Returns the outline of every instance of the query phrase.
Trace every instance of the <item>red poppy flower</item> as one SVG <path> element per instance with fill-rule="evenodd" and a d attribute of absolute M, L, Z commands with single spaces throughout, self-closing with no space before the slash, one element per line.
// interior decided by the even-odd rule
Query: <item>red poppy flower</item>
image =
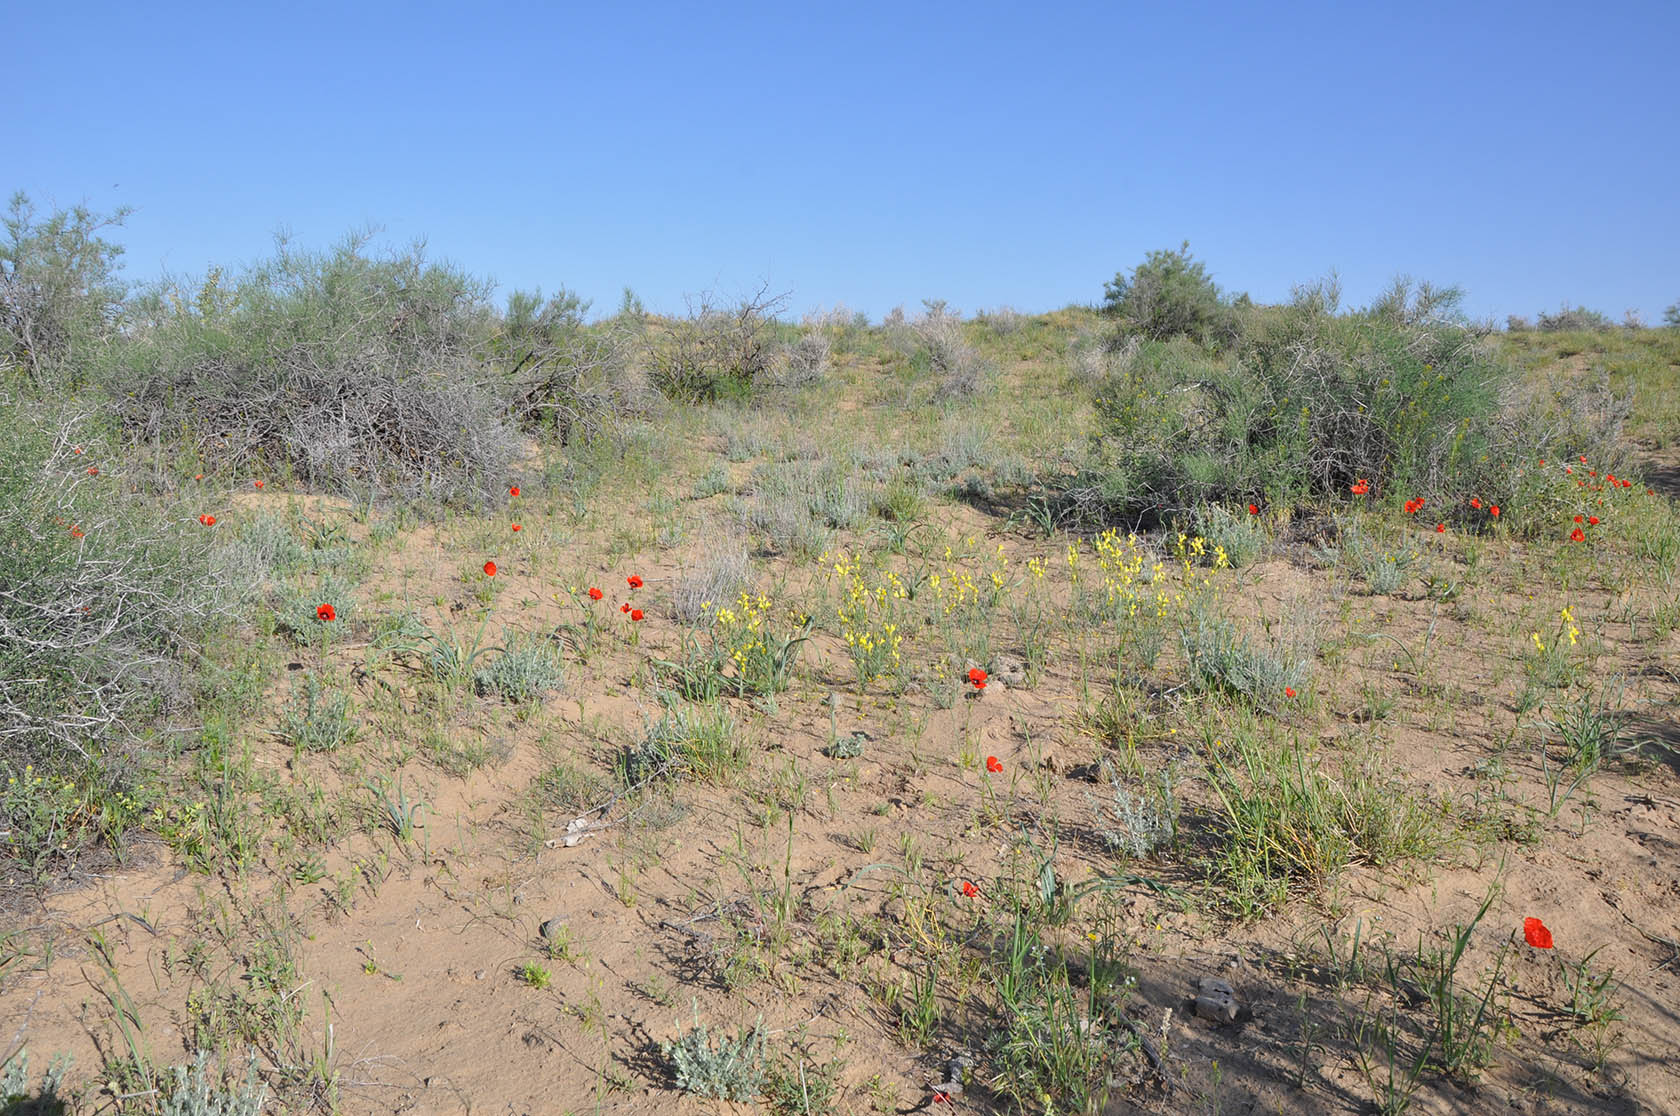
<path fill-rule="evenodd" d="M 1574 529 L 1569 537 L 1571 541 L 1579 542 L 1584 541 L 1585 536 L 1581 528 L 1578 527 Z"/>
<path fill-rule="evenodd" d="M 1565 470 L 1566 474 L 1572 475 L 1573 471 L 1572 466 L 1566 466 Z"/>
<path fill-rule="evenodd" d="M 603 591 L 595 587 L 588 588 L 588 595 L 592 601 L 600 601 L 604 595 Z"/>
<path fill-rule="evenodd" d="M 1495 518 L 1499 517 L 1500 513 L 1500 508 L 1498 505 L 1494 505 L 1489 509 L 1491 515 Z"/>
<path fill-rule="evenodd" d="M 1587 464 L 1587 458 L 1582 454 L 1579 458 L 1580 463 Z"/>
<path fill-rule="evenodd" d="M 497 572 L 497 567 L 494 561 L 487 561 L 482 568 L 487 577 L 494 577 Z"/>
<path fill-rule="evenodd" d="M 1524 919 L 1524 938 L 1532 946 L 1539 949 L 1550 949 L 1554 947 L 1552 934 L 1540 918 L 1528 917 Z"/>
<path fill-rule="evenodd" d="M 969 670 L 966 676 L 970 682 L 977 685 L 984 683 L 989 677 L 986 671 L 977 667 Z"/>
<path fill-rule="evenodd" d="M 995 756 L 988 756 L 985 761 L 987 771 L 991 773 L 999 773 L 1003 770 L 1003 766 L 1000 760 Z"/>
<path fill-rule="evenodd" d="M 1588 525 L 1597 525 L 1600 521 L 1598 516 L 1588 516 Z"/>
<path fill-rule="evenodd" d="M 335 621 L 336 617 L 336 611 L 333 605 L 329 603 L 323 603 L 317 606 L 316 613 L 317 619 L 323 622 L 330 623 Z"/>
<path fill-rule="evenodd" d="M 955 1105 L 949 1094 L 937 1090 L 932 1093 L 931 1104 Z"/>
<path fill-rule="evenodd" d="M 1250 515 L 1258 515 L 1260 510 L 1257 505 L 1251 503 L 1247 505 L 1247 509 Z"/>
<path fill-rule="evenodd" d="M 1438 523 L 1436 529 L 1437 533 L 1443 533 L 1446 531 L 1446 527 L 1444 523 Z"/>
<path fill-rule="evenodd" d="M 635 622 L 639 622 L 643 620 L 645 615 L 642 609 L 636 608 L 629 613 L 631 621 Z"/>
<path fill-rule="evenodd" d="M 1293 687 L 1285 686 L 1284 693 L 1287 698 L 1292 699 L 1296 697 L 1296 692 Z"/>
<path fill-rule="evenodd" d="M 513 523 L 511 526 L 512 531 L 519 532 L 522 528 L 521 524 L 517 523 Z"/>
<path fill-rule="evenodd" d="M 974 898 L 978 896 L 979 892 L 977 887 L 972 881 L 964 880 L 961 884 L 959 889 L 965 897 Z"/>
<path fill-rule="evenodd" d="M 72 448 L 75 455 L 81 455 L 83 452 L 83 447 L 77 446 Z"/>
<path fill-rule="evenodd" d="M 1482 502 L 1479 497 L 1473 497 L 1470 501 L 1471 508 L 1480 509 L 1482 506 Z"/>
<path fill-rule="evenodd" d="M 72 538 L 79 539 L 85 537 L 85 533 L 79 526 L 73 524 L 70 528 L 69 533 Z"/>
<path fill-rule="evenodd" d="M 96 467 L 89 467 L 87 470 L 87 475 L 92 476 L 97 476 L 100 470 Z"/>
<path fill-rule="evenodd" d="M 509 492 L 511 497 L 515 497 L 516 498 L 520 496 L 520 488 L 516 485 L 510 487 Z"/>
<path fill-rule="evenodd" d="M 620 609 L 621 613 L 628 614 L 631 608 L 630 603 L 626 602 L 622 604 Z"/>
<path fill-rule="evenodd" d="M 634 589 L 642 588 L 644 583 L 642 578 L 638 575 L 631 575 L 626 579 L 629 586 Z"/>
<path fill-rule="evenodd" d="M 217 521 L 214 515 L 204 514 L 199 517 L 199 522 L 205 526 L 213 526 Z"/>
<path fill-rule="evenodd" d="M 1364 495 L 1368 493 L 1369 489 L 1369 483 L 1367 479 L 1359 478 L 1354 484 L 1350 486 L 1350 492 L 1355 495 Z"/>
<path fill-rule="evenodd" d="M 1547 460 L 1543 458 L 1539 460 L 1539 466 L 1545 466 Z"/>
<path fill-rule="evenodd" d="M 195 481 L 203 480 L 203 475 L 204 474 L 200 473 L 194 476 Z"/>
<path fill-rule="evenodd" d="M 260 479 L 253 481 L 253 486 L 259 490 L 265 488 L 265 482 Z"/>
<path fill-rule="evenodd" d="M 1573 522 L 1580 525 L 1583 521 L 1583 516 L 1577 515 L 1573 517 Z"/>

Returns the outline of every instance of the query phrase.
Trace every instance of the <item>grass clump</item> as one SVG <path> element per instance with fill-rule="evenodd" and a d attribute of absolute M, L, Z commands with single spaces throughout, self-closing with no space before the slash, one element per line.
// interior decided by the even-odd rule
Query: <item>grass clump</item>
<path fill-rule="evenodd" d="M 1333 876 L 1355 861 L 1382 867 L 1431 856 L 1441 847 L 1441 837 L 1428 804 L 1401 784 L 1377 775 L 1372 763 L 1345 762 L 1333 775 L 1299 743 L 1277 746 L 1240 730 L 1230 745 L 1217 742 L 1207 773 L 1219 804 L 1219 848 L 1208 867 L 1225 905 L 1241 918 L 1254 918 L 1283 904 L 1292 889 L 1321 895 Z"/>
<path fill-rule="evenodd" d="M 282 716 L 280 736 L 297 750 L 303 752 L 332 752 L 355 740 L 361 728 L 351 715 L 348 695 L 325 686 L 316 674 L 305 675 L 301 683 L 294 686 L 291 700 Z"/>

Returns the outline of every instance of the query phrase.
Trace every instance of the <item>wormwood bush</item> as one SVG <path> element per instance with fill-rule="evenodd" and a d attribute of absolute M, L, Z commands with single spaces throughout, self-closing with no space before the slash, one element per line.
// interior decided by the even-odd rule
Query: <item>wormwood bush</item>
<path fill-rule="evenodd" d="M 223 1086 L 213 1082 L 208 1073 L 209 1051 L 200 1050 L 191 1066 L 177 1065 L 170 1068 L 170 1086 L 162 1095 L 159 1116 L 259 1116 L 267 1099 L 267 1088 L 258 1081 L 254 1054 L 248 1059 L 244 1078 L 237 1083 Z"/>
<path fill-rule="evenodd" d="M 118 469 L 77 419 L 0 400 L 0 778 L 17 777 L 27 763 L 41 776 L 73 778 L 83 791 L 106 799 L 131 782 L 142 735 L 154 718 L 185 707 L 191 696 L 184 654 L 228 608 L 211 583 L 209 534 L 182 511 L 121 493 Z M 0 829 L 14 829 L 9 814 L 0 817 Z"/>
<path fill-rule="evenodd" d="M 545 640 L 511 633 L 505 636 L 502 653 L 474 673 L 474 689 L 481 695 L 493 694 L 514 703 L 529 702 L 560 686 L 563 676 L 557 647 Z"/>
<path fill-rule="evenodd" d="M 978 351 L 963 339 L 961 314 L 947 308 L 943 300 L 924 300 L 925 312 L 908 323 L 906 328 L 911 344 L 912 364 L 922 363 L 938 380 L 936 399 L 962 398 L 977 394 L 988 370 Z"/>
<path fill-rule="evenodd" d="M 153 287 L 133 302 L 133 340 L 122 347 L 111 387 L 122 428 L 135 441 L 185 438 L 198 459 L 217 469 L 287 468 L 307 483 L 338 492 L 379 490 L 413 496 L 458 497 L 500 490 L 516 446 L 503 371 L 488 352 L 496 323 L 486 284 L 424 258 L 421 248 L 375 256 L 365 235 L 349 237 L 329 253 L 298 252 L 282 241 L 275 256 L 231 280 L 213 270 L 195 292 L 170 283 Z"/>
<path fill-rule="evenodd" d="M 1180 633 L 1180 642 L 1193 686 L 1202 691 L 1219 691 L 1242 696 L 1261 705 L 1280 701 L 1286 687 L 1304 689 L 1311 670 L 1311 657 L 1280 645 L 1257 647 L 1249 635 L 1238 632 L 1233 622 L 1200 604 L 1193 606 Z"/>
<path fill-rule="evenodd" d="M 741 519 L 774 549 L 811 557 L 825 550 L 830 530 L 853 528 L 868 518 L 873 495 L 844 462 L 797 460 L 764 464 L 753 472 L 750 492 L 741 509 Z"/>
<path fill-rule="evenodd" d="M 750 1102 L 764 1091 L 766 1068 L 765 1052 L 766 1038 L 760 1023 L 732 1038 L 720 1035 L 715 1044 L 707 1027 L 699 1022 L 696 1006 L 696 1026 L 674 1041 L 661 1043 L 661 1052 L 670 1060 L 676 1084 L 687 1093 L 702 1097 Z"/>

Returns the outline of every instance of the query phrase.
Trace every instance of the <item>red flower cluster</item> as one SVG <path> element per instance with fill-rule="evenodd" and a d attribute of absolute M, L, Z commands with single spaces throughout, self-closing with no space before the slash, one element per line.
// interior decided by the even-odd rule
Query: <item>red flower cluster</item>
<path fill-rule="evenodd" d="M 89 467 L 87 470 L 87 475 L 92 476 L 97 476 L 100 470 L 96 467 Z"/>
<path fill-rule="evenodd" d="M 262 479 L 253 480 L 253 486 L 257 489 L 261 490 L 265 487 L 265 483 Z"/>
<path fill-rule="evenodd" d="M 198 517 L 198 521 L 205 526 L 213 526 L 217 521 L 215 516 L 208 514 L 202 514 Z"/>
<path fill-rule="evenodd" d="M 334 622 L 336 618 L 336 611 L 333 605 L 329 603 L 323 603 L 317 606 L 316 613 L 317 619 L 322 622 L 329 623 Z"/>
<path fill-rule="evenodd" d="M 79 539 L 85 537 L 85 533 L 78 525 L 72 524 L 69 531 L 72 538 Z"/>
<path fill-rule="evenodd" d="M 1350 486 L 1350 492 L 1354 495 L 1367 495 L 1369 492 L 1369 481 L 1364 478 L 1359 478 L 1354 484 Z"/>
<path fill-rule="evenodd" d="M 1407 501 L 1404 506 L 1406 514 L 1415 514 L 1424 506 L 1425 502 L 1423 498 L 1415 498 Z"/>
<path fill-rule="evenodd" d="M 1581 542 L 1585 540 L 1585 535 L 1580 527 L 1576 527 L 1571 533 L 1569 537 L 1571 541 L 1577 542 Z"/>
<path fill-rule="evenodd" d="M 1298 695 L 1293 687 L 1286 686 L 1284 689 L 1285 698 L 1293 699 Z"/>
<path fill-rule="evenodd" d="M 1250 515 L 1258 515 L 1260 510 L 1258 506 L 1252 503 L 1247 505 L 1247 509 Z"/>

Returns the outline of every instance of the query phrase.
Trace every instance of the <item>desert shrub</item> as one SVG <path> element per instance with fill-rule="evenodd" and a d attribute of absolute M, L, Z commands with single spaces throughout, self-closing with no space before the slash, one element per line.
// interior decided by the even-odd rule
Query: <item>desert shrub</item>
<path fill-rule="evenodd" d="M 1338 293 L 1332 284 L 1299 289 L 1292 304 L 1253 314 L 1243 346 L 1217 355 L 1186 338 L 1143 342 L 1116 355 L 1114 370 L 1097 390 L 1099 429 L 1093 468 L 1068 494 L 1074 511 L 1151 517 L 1183 512 L 1199 503 L 1245 503 L 1264 495 L 1277 502 L 1308 496 L 1346 496 L 1355 480 L 1368 479 L 1376 491 L 1445 497 L 1497 490 L 1514 466 L 1562 435 L 1521 400 L 1521 388 L 1487 343 L 1485 331 L 1456 319 L 1457 290 L 1399 285 L 1361 313 L 1338 313 Z"/>
<path fill-rule="evenodd" d="M 58 1094 L 72 1061 L 71 1055 L 62 1054 L 52 1060 L 36 1086 L 30 1086 L 28 1045 L 20 1045 L 0 1066 L 0 1112 L 8 1116 L 59 1116 L 67 1110 L 66 1100 Z"/>
<path fill-rule="evenodd" d="M 494 364 L 491 343 L 496 324 L 486 285 L 445 265 L 428 262 L 419 248 L 377 256 L 368 252 L 366 237 L 351 237 L 327 254 L 299 252 L 282 243 L 276 256 L 229 281 L 213 271 L 195 293 L 171 284 L 156 286 L 132 304 L 136 320 L 132 342 L 123 346 L 111 391 L 123 429 L 135 441 L 186 440 L 197 459 L 218 470 L 285 469 L 311 485 L 335 491 L 376 490 L 412 496 L 460 497 L 499 491 L 517 444 L 509 413 L 506 370 Z M 538 402 L 526 397 L 524 415 L 543 413 Z"/>
<path fill-rule="evenodd" d="M 1664 309 L 1663 322 L 1664 326 L 1672 328 L 1680 328 L 1680 299 Z"/>
<path fill-rule="evenodd" d="M 809 331 L 790 344 L 782 346 L 776 360 L 772 379 L 776 386 L 796 388 L 821 383 L 827 376 L 832 356 L 832 343 L 828 335 L 821 331 Z"/>
<path fill-rule="evenodd" d="M 117 277 L 122 248 L 100 236 L 102 230 L 122 224 L 129 210 L 97 215 L 81 205 L 42 217 L 25 193 L 14 194 L 1 222 L 7 235 L 0 242 L 0 371 L 13 364 L 35 383 L 80 377 L 79 367 L 99 357 L 120 329 L 125 286 Z"/>
<path fill-rule="evenodd" d="M 1017 332 L 1025 323 L 1028 317 L 1010 306 L 1002 306 L 992 311 L 983 311 L 977 314 L 976 318 L 1000 337 Z"/>
<path fill-rule="evenodd" d="M 1597 331 L 1612 329 L 1614 323 L 1604 314 L 1580 306 L 1572 308 L 1564 307 L 1555 313 L 1542 312 L 1537 315 L 1536 326 L 1540 332 L 1564 332 Z"/>
<path fill-rule="evenodd" d="M 988 370 L 978 351 L 963 339 L 961 315 L 947 308 L 943 300 L 926 300 L 924 313 L 904 326 L 913 342 L 912 364 L 925 364 L 926 369 L 937 378 L 936 399 L 963 398 L 977 394 Z"/>
<path fill-rule="evenodd" d="M 748 397 L 757 381 L 773 373 L 778 343 L 773 327 L 775 315 L 786 305 L 786 295 L 771 295 L 763 288 L 728 308 L 720 306 L 709 292 L 690 300 L 688 317 L 665 321 L 647 332 L 647 356 L 651 381 L 662 394 L 681 402 L 710 402 L 722 398 Z"/>
<path fill-rule="evenodd" d="M 760 535 L 770 547 L 779 552 L 812 556 L 824 550 L 831 530 L 855 527 L 870 513 L 871 494 L 851 470 L 840 463 L 820 460 L 798 460 L 764 464 L 754 471 L 749 495 L 742 505 L 741 516 L 746 526 Z"/>
<path fill-rule="evenodd" d="M 72 420 L 56 423 L 40 409 L 0 402 L 0 629 L 8 636 L 0 646 L 0 676 L 9 682 L 0 693 L 0 737 L 6 739 L 8 759 L 21 754 L 41 758 L 67 751 L 89 760 L 103 734 L 120 728 L 129 709 L 174 688 L 172 657 L 220 613 L 205 576 L 211 554 L 207 531 L 186 531 L 179 511 L 131 498 L 115 475 L 116 470 L 98 443 L 76 444 L 78 425 Z"/>
<path fill-rule="evenodd" d="M 697 559 L 682 570 L 673 589 L 672 605 L 675 617 L 682 622 L 692 624 L 700 619 L 709 603 L 721 603 L 733 600 L 750 584 L 750 569 L 747 540 L 738 532 L 712 527 L 701 536 Z"/>
<path fill-rule="evenodd" d="M 489 342 L 488 353 L 495 365 L 505 370 L 511 418 L 525 428 L 550 430 L 561 445 L 602 435 L 611 417 L 639 406 L 634 378 L 629 375 L 632 351 L 639 342 L 644 313 L 624 308 L 616 318 L 590 326 L 584 319 L 590 303 L 564 289 L 545 301 L 540 292 L 515 291 L 509 294 L 505 310 Z"/>
<path fill-rule="evenodd" d="M 1181 647 L 1192 684 L 1197 690 L 1223 692 L 1266 707 L 1282 701 L 1286 687 L 1304 689 L 1311 672 L 1311 656 L 1275 640 L 1268 646 L 1237 630 L 1233 622 L 1204 608 L 1192 609 L 1180 634 Z"/>
<path fill-rule="evenodd" d="M 1120 273 L 1105 286 L 1104 310 L 1120 319 L 1126 328 L 1162 342 L 1183 335 L 1205 344 L 1223 346 L 1233 342 L 1239 333 L 1240 319 L 1207 272 L 1205 265 L 1191 256 L 1187 241 L 1177 250 L 1152 250 L 1130 274 Z"/>

